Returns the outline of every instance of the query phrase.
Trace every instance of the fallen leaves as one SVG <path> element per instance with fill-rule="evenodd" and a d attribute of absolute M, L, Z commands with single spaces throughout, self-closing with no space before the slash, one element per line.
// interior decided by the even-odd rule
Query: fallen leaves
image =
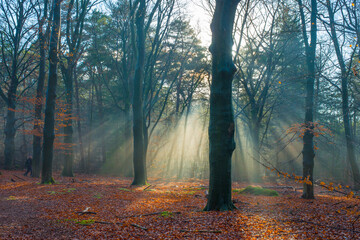
<path fill-rule="evenodd" d="M 2 171 L 0 180 L 0 239 L 18 238 L 51 239 L 142 239 L 180 239 L 184 238 L 197 239 L 343 239 L 356 239 L 360 238 L 359 221 L 359 199 L 335 196 L 336 192 L 328 192 L 332 195 L 318 195 L 316 199 L 311 201 L 300 198 L 301 193 L 297 191 L 294 185 L 290 192 L 287 188 L 277 188 L 280 196 L 276 197 L 247 195 L 234 193 L 233 197 L 234 203 L 239 210 L 228 212 L 202 212 L 206 202 L 207 181 L 197 180 L 190 182 L 164 182 L 160 180 L 150 180 L 152 185 L 146 189 L 138 187 L 130 187 L 131 179 L 124 179 L 86 175 L 78 175 L 75 181 L 55 175 L 58 182 L 52 185 L 39 185 L 37 179 L 27 178 L 23 181 L 14 182 L 10 181 L 14 173 L 19 176 L 20 172 L 8 171 Z M 243 184 L 234 183 L 232 188 L 237 189 L 247 186 Z"/>

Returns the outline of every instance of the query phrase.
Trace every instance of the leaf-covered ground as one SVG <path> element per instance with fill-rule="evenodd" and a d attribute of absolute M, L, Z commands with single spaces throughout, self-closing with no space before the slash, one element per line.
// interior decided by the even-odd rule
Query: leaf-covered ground
<path fill-rule="evenodd" d="M 357 218 L 359 200 L 336 196 L 332 193 L 318 188 L 316 200 L 304 200 L 300 198 L 302 192 L 287 188 L 278 188 L 280 196 L 259 196 L 247 195 L 234 191 L 233 198 L 238 210 L 230 212 L 201 212 L 206 203 L 205 193 L 209 182 L 200 180 L 176 181 L 172 182 L 161 180 L 150 179 L 148 187 L 130 187 L 131 179 L 86 175 L 78 175 L 74 178 L 63 178 L 55 173 L 56 185 L 40 185 L 38 179 L 23 176 L 20 171 L 1 171 L 0 180 L 0 239 L 360 239 L 360 222 Z M 238 189 L 247 185 L 234 183 L 233 188 Z M 263 186 L 276 186 L 269 183 Z M 289 182 L 286 186 L 295 185 Z"/>

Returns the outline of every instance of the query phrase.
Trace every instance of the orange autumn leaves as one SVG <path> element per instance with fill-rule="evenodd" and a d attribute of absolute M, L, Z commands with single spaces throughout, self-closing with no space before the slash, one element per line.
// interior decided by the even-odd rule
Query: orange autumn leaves
<path fill-rule="evenodd" d="M 294 124 L 289 128 L 287 129 L 286 133 L 289 134 L 291 133 L 298 134 L 299 137 L 302 138 L 304 137 L 305 132 L 309 131 L 315 137 L 319 137 L 326 134 L 332 136 L 332 134 L 330 130 L 317 122 L 310 122 L 306 124 L 304 123 L 298 124 L 300 123 Z"/>
<path fill-rule="evenodd" d="M 57 172 L 54 177 L 59 183 L 52 185 L 38 185 L 36 179 L 31 178 L 17 179 L 14 175 L 20 176 L 21 172 L 11 171 L 2 171 L 0 179 L 0 205 L 4 218 L 0 218 L 0 239 L 20 239 L 31 234 L 31 238 L 38 239 L 180 239 L 344 239 L 358 239 L 360 235 L 357 231 L 360 226 L 352 212 L 357 212 L 358 199 L 338 196 L 336 192 L 328 192 L 324 194 L 317 194 L 317 199 L 309 201 L 300 198 L 301 192 L 292 190 L 277 189 L 281 196 L 276 197 L 245 195 L 233 191 L 233 200 L 238 210 L 230 212 L 201 212 L 206 203 L 207 180 L 198 180 L 169 182 L 161 179 L 149 179 L 151 187 L 130 187 L 131 179 L 78 174 L 74 181 L 70 178 L 61 178 Z M 237 188 L 247 187 L 246 183 L 236 183 L 232 187 Z M 88 208 L 96 214 L 78 214 Z M 262 186 L 277 187 L 273 184 L 267 183 Z M 12 177 L 16 182 L 9 181 Z"/>
<path fill-rule="evenodd" d="M 32 135 L 42 137 L 44 132 L 42 132 L 44 125 L 44 113 L 42 113 L 41 119 L 35 119 L 34 112 L 34 108 L 35 104 L 41 101 L 43 106 L 45 105 L 45 98 L 41 99 L 37 99 L 32 97 L 17 96 L 18 105 L 22 108 L 8 110 L 13 111 L 21 115 L 27 115 L 32 116 L 24 121 L 25 128 L 18 130 L 26 135 Z M 72 113 L 72 114 L 67 113 L 67 104 L 62 100 L 58 99 L 56 100 L 55 121 L 55 134 L 54 149 L 64 151 L 65 153 L 70 149 L 77 144 L 63 143 L 61 138 L 67 135 L 63 133 L 63 129 L 69 125 L 67 122 L 70 120 L 76 121 L 80 118 Z M 37 129 L 33 128 L 34 124 L 36 124 L 40 127 Z"/>

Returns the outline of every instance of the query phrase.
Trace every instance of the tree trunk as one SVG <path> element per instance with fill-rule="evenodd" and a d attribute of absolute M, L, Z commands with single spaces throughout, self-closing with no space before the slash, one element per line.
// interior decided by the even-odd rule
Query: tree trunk
<path fill-rule="evenodd" d="M 188 119 L 191 108 L 191 99 L 187 108 L 187 109 L 185 117 L 184 125 L 183 136 L 181 148 L 180 165 L 179 171 L 178 173 L 178 177 L 176 178 L 180 179 L 184 177 L 184 172 L 183 174 L 184 166 L 184 160 L 185 144 L 187 131 Z"/>
<path fill-rule="evenodd" d="M 16 93 L 13 93 L 13 94 L 9 92 L 9 98 L 8 96 L 9 101 L 8 106 L 6 121 L 5 130 L 5 146 L 4 150 L 5 162 L 5 169 L 11 169 L 13 165 L 14 161 L 15 143 L 15 136 L 16 132 L 15 125 L 15 97 L 14 97 Z"/>
<path fill-rule="evenodd" d="M 35 117 L 33 131 L 34 129 L 33 142 L 33 158 L 32 177 L 40 177 L 41 165 L 41 147 L 42 149 L 41 142 L 41 121 L 42 117 L 43 97 L 43 92 L 46 74 L 45 65 L 46 67 L 46 37 L 43 28 L 44 23 L 47 19 L 47 15 L 48 1 L 46 0 L 44 3 L 44 15 L 40 21 L 39 25 L 39 48 L 40 56 L 39 69 L 39 73 L 36 93 L 35 108 Z"/>
<path fill-rule="evenodd" d="M 209 195 L 205 211 L 218 210 L 233 210 L 235 207 L 231 199 L 231 160 L 232 154 L 235 148 L 234 133 L 234 120 L 232 104 L 232 81 L 236 68 L 232 59 L 232 48 L 233 42 L 232 38 L 233 24 L 236 10 L 239 0 L 217 0 L 213 19 L 211 24 L 212 36 L 212 43 L 210 47 L 210 51 L 212 55 L 212 81 L 210 91 L 210 111 L 209 134 L 209 143 L 210 151 L 209 155 L 210 171 L 210 176 Z"/>
<path fill-rule="evenodd" d="M 99 125 L 99 126 L 101 133 L 100 140 L 101 138 L 101 153 L 102 163 L 104 164 L 106 161 L 106 147 L 104 135 L 105 128 L 104 123 L 105 125 L 103 107 L 102 94 L 101 85 L 97 86 L 98 85 L 94 84 L 96 95 L 97 105 L 98 109 Z"/>
<path fill-rule="evenodd" d="M 85 172 L 88 173 L 89 173 L 90 168 L 90 164 L 92 153 L 92 145 L 93 127 L 92 129 L 93 123 L 93 105 L 94 100 L 93 93 L 93 85 L 94 83 L 92 81 L 90 92 L 89 90 L 90 108 L 90 114 L 89 125 L 87 141 L 88 141 L 87 158 L 85 166 Z"/>
<path fill-rule="evenodd" d="M 46 184 L 50 184 L 55 182 L 52 176 L 53 144 L 55 137 L 55 133 L 54 129 L 55 119 L 56 92 L 57 80 L 57 70 L 58 56 L 59 42 L 61 23 L 61 12 L 60 14 L 62 0 L 54 0 L 53 5 L 53 23 L 52 30 L 50 38 L 49 61 L 49 72 L 48 85 L 46 98 L 45 117 L 44 130 L 43 155 L 43 159 L 42 176 L 41 183 Z"/>
<path fill-rule="evenodd" d="M 306 84 L 305 114 L 305 122 L 304 127 L 306 127 L 303 139 L 303 175 L 304 185 L 302 198 L 309 199 L 314 199 L 313 177 L 314 159 L 315 155 L 313 141 L 313 131 L 314 125 L 313 121 L 314 115 L 314 94 L 315 72 L 315 58 L 316 54 L 317 32 L 317 25 L 316 21 L 317 13 L 317 0 L 311 0 L 311 29 L 310 33 L 311 37 L 311 41 L 309 45 L 306 31 L 305 20 L 302 1 L 298 0 L 302 25 L 302 29 L 305 46 L 306 56 L 306 60 L 308 71 L 308 76 Z"/>
<path fill-rule="evenodd" d="M 76 69 L 74 73 L 75 89 L 75 95 L 76 105 L 77 123 L 77 127 L 79 140 L 80 156 L 80 161 L 81 171 L 84 171 L 85 173 L 85 158 L 83 142 L 82 135 L 82 131 L 80 117 L 80 107 L 79 90 L 79 86 L 76 71 Z"/>
<path fill-rule="evenodd" d="M 145 161 L 143 127 L 144 122 L 142 94 L 144 75 L 145 49 L 144 19 L 146 14 L 146 5 L 145 0 L 140 0 L 140 4 L 136 16 L 137 38 L 137 62 L 136 66 L 134 79 L 133 100 L 133 136 L 134 140 L 133 153 L 134 179 L 132 185 L 145 185 L 147 177 L 146 174 L 146 163 Z"/>
<path fill-rule="evenodd" d="M 69 60 L 67 69 L 62 68 L 64 79 L 66 91 L 66 118 L 67 118 L 64 122 L 65 125 L 64 130 L 64 143 L 67 149 L 65 153 L 64 160 L 64 167 L 62 172 L 62 176 L 73 177 L 73 125 L 72 127 L 73 121 L 73 68 L 69 65 L 73 65 L 73 61 Z"/>
<path fill-rule="evenodd" d="M 251 112 L 251 124 L 250 131 L 252 141 L 253 151 L 253 161 L 252 159 L 253 167 L 252 165 L 253 170 L 252 175 L 250 178 L 253 182 L 258 183 L 262 181 L 261 171 L 260 166 L 261 168 L 260 161 L 260 126 L 259 122 L 258 115 L 259 110 L 258 107 L 254 106 L 252 111 Z"/>
<path fill-rule="evenodd" d="M 24 2 L 19 2 L 19 16 L 17 16 L 18 23 L 16 27 L 16 30 L 13 42 L 14 44 L 14 52 L 12 57 L 11 76 L 11 80 L 10 85 L 7 96 L 7 108 L 8 106 L 6 122 L 4 133 L 5 132 L 4 152 L 5 162 L 5 169 L 9 169 L 13 166 L 14 162 L 15 144 L 15 136 L 16 132 L 15 125 L 16 120 L 15 117 L 16 99 L 17 89 L 19 83 L 17 75 L 18 73 L 18 54 L 21 37 L 22 30 L 23 26 L 22 21 L 24 21 Z"/>
<path fill-rule="evenodd" d="M 124 127 L 123 131 L 123 135 L 122 142 L 123 140 L 122 147 L 122 155 L 123 156 L 119 157 L 119 160 L 123 159 L 122 160 L 125 164 L 125 166 L 128 166 L 124 173 L 126 177 L 133 177 L 132 158 L 133 157 L 131 153 L 132 152 L 128 150 L 132 148 L 131 140 L 132 134 L 131 130 L 132 122 L 131 110 L 131 106 L 130 104 L 126 104 L 124 110 L 124 123 L 123 127 Z"/>

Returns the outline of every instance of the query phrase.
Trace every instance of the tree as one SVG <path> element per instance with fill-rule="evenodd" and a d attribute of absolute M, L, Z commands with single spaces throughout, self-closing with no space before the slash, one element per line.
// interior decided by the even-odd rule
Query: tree
<path fill-rule="evenodd" d="M 360 173 L 359 168 L 356 161 L 355 150 L 354 137 L 351 129 L 350 114 L 348 82 L 349 80 L 349 76 L 352 72 L 352 67 L 351 60 L 348 68 L 346 65 L 343 54 L 345 52 L 341 50 L 341 46 L 338 39 L 336 27 L 335 17 L 335 13 L 332 5 L 329 0 L 327 0 L 326 5 L 328 12 L 329 18 L 330 36 L 334 46 L 337 59 L 340 67 L 341 77 L 341 87 L 342 109 L 343 122 L 345 131 L 345 135 L 347 152 L 347 159 L 350 164 L 352 172 L 354 184 L 354 188 L 358 190 L 360 189 Z M 350 6 L 347 6 L 345 2 L 344 3 L 346 8 L 349 14 L 349 19 L 351 15 L 356 18 L 350 20 L 351 24 L 358 23 L 357 15 L 356 13 L 353 15 L 349 13 Z M 357 33 L 355 37 L 359 37 L 360 33 L 359 29 L 359 25 L 353 27 Z M 354 55 L 355 51 L 351 54 Z M 352 25 L 346 24 L 348 26 Z M 351 59 L 354 57 L 352 55 Z M 357 20 L 355 21 L 351 21 L 352 20 Z"/>
<path fill-rule="evenodd" d="M 34 24 L 30 20 L 34 11 L 33 4 L 28 1 L 24 0 L 13 1 L 9 0 L 2 0 L 0 4 L 0 19 L 6 24 L 2 25 L 0 36 L 1 38 L 1 69 L 0 76 L 3 82 L 3 83 L 0 89 L 0 95 L 7 105 L 7 110 L 5 130 L 5 147 L 4 151 L 5 161 L 5 168 L 10 169 L 13 164 L 15 151 L 16 119 L 15 112 L 18 96 L 29 88 L 25 88 L 21 93 L 18 93 L 18 87 L 28 79 L 33 73 L 37 69 L 37 65 L 35 61 L 35 52 L 31 49 L 35 32 L 33 29 L 35 28 Z"/>
<path fill-rule="evenodd" d="M 61 4 L 62 0 L 54 0 L 52 9 L 53 15 L 52 27 L 49 46 L 49 71 L 48 84 L 46 98 L 45 117 L 43 143 L 43 159 L 42 174 L 41 183 L 46 184 L 50 184 L 55 182 L 52 176 L 53 148 L 53 145 L 55 137 L 54 124 L 55 126 L 55 112 L 56 98 L 57 76 L 57 70 L 59 51 L 59 44 L 61 25 Z"/>
<path fill-rule="evenodd" d="M 145 32 L 144 27 L 146 11 L 146 5 L 145 0 L 140 0 L 140 1 L 136 16 L 137 42 L 137 61 L 135 71 L 134 81 L 133 96 L 133 126 L 134 150 L 133 155 L 134 175 L 134 179 L 132 185 L 145 185 L 147 177 L 146 174 L 146 165 L 144 147 L 144 133 L 143 129 L 144 125 L 143 104 L 143 94 L 142 92 L 143 88 L 142 84 L 144 80 L 145 50 Z"/>
<path fill-rule="evenodd" d="M 87 14 L 97 1 L 86 0 L 82 1 L 76 0 L 70 0 L 68 5 L 66 17 L 66 25 L 65 34 L 67 50 L 60 61 L 60 65 L 65 85 L 66 93 L 67 113 L 69 116 L 65 124 L 67 125 L 64 130 L 65 135 L 64 142 L 70 146 L 73 144 L 73 99 L 75 71 L 78 62 L 83 52 L 83 32 L 85 19 Z M 63 176 L 73 176 L 73 150 L 71 146 L 68 153 L 65 156 L 65 161 L 62 173 Z"/>
<path fill-rule="evenodd" d="M 317 38 L 317 0 L 311 0 L 311 26 L 310 35 L 311 39 L 309 44 L 306 29 L 306 25 L 304 11 L 303 9 L 304 7 L 302 0 L 298 0 L 300 12 L 305 49 L 306 60 L 308 75 L 306 85 L 305 113 L 305 122 L 304 126 L 306 130 L 303 137 L 303 144 L 304 144 L 302 153 L 303 155 L 303 180 L 310 180 L 304 182 L 304 186 L 302 198 L 309 199 L 313 199 L 314 197 L 313 177 L 314 161 L 315 154 L 314 147 L 313 139 L 314 135 L 314 124 L 313 120 L 314 110 L 314 87 L 316 70 L 315 69 L 315 61 Z"/>
<path fill-rule="evenodd" d="M 279 62 L 287 45 L 278 40 L 276 29 L 281 7 L 279 2 L 263 3 L 257 3 L 252 7 L 249 0 L 243 8 L 246 9 L 241 27 L 236 32 L 238 39 L 236 48 L 235 63 L 239 70 L 239 74 L 236 75 L 236 80 L 238 80 L 242 89 L 241 94 L 245 96 L 245 103 L 242 104 L 240 113 L 245 115 L 252 141 L 253 149 L 253 155 L 252 159 L 254 171 L 251 178 L 256 182 L 260 182 L 261 180 L 260 149 L 262 144 L 261 135 L 261 130 L 264 119 L 268 118 L 266 123 L 269 123 L 273 107 L 276 98 L 271 99 L 271 94 L 275 81 L 279 76 L 279 72 L 275 71 L 279 64 Z M 245 37 L 245 51 L 240 52 L 242 41 Z M 249 9 L 257 8 L 257 12 L 253 11 L 250 12 L 252 16 L 249 16 Z M 244 27 L 248 17 L 249 19 L 245 30 Z M 237 106 L 240 101 L 236 99 Z M 268 14 L 263 14 L 264 10 Z"/>
<path fill-rule="evenodd" d="M 232 36 L 234 19 L 236 10 L 239 0 L 217 0 L 211 25 L 212 37 L 212 42 L 210 47 L 210 51 L 212 55 L 212 80 L 210 92 L 210 111 L 209 134 L 210 154 L 209 152 L 210 172 L 210 177 L 209 194 L 207 204 L 204 211 L 221 210 L 231 210 L 235 209 L 231 199 L 231 157 L 235 148 L 234 133 L 235 128 L 232 104 L 232 82 L 236 69 L 232 57 L 232 47 L 233 43 Z"/>
<path fill-rule="evenodd" d="M 41 125 L 43 102 L 43 91 L 45 82 L 46 72 L 46 54 L 48 34 L 50 26 L 50 24 L 48 23 L 45 31 L 44 26 L 48 18 L 48 0 L 44 0 L 43 4 L 38 2 L 39 9 L 37 19 L 38 17 L 38 46 L 40 55 L 39 64 L 39 69 L 37 87 L 36 91 L 35 112 L 33 143 L 33 168 L 32 177 L 39 177 L 40 175 L 41 167 L 40 162 L 41 164 Z"/>

